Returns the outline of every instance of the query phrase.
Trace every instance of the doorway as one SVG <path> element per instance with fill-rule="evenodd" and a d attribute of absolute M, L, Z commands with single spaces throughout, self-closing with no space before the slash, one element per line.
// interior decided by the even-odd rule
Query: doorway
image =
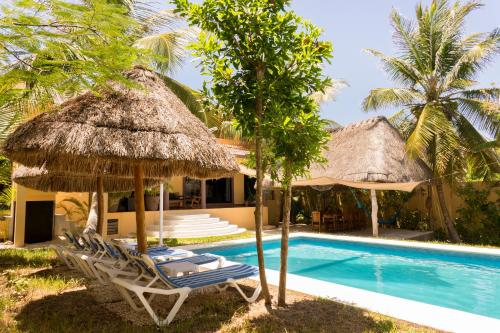
<path fill-rule="evenodd" d="M 54 215 L 54 201 L 27 201 L 26 204 L 25 227 L 25 243 L 28 244 L 44 242 L 52 240 Z"/>

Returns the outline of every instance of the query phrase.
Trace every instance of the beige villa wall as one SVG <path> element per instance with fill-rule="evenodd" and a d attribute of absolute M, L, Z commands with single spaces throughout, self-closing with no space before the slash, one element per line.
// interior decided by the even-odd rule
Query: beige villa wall
<path fill-rule="evenodd" d="M 25 232 L 26 204 L 27 201 L 56 201 L 56 194 L 51 192 L 44 192 L 33 190 L 16 184 L 16 197 L 15 201 L 16 203 L 15 218 L 14 241 L 14 246 L 24 246 Z"/>
<path fill-rule="evenodd" d="M 48 192 L 42 192 L 19 186 L 17 186 L 16 203 L 16 208 L 14 241 L 16 246 L 24 246 L 24 240 L 25 223 L 26 205 L 26 201 L 55 201 L 55 214 L 63 214 L 64 210 L 58 206 L 64 199 L 71 198 L 75 198 L 87 204 L 89 197 L 89 193 L 65 192 L 50 193 Z M 229 207 L 227 208 L 220 208 L 189 210 L 175 210 L 168 212 L 168 214 L 191 213 L 199 213 L 206 212 L 237 225 L 251 230 L 254 229 L 254 207 Z M 115 218 L 119 220 L 119 236 L 126 236 L 130 233 L 135 232 L 135 212 L 108 213 L 108 197 L 105 193 L 104 208 L 105 213 L 104 220 L 104 234 L 107 234 L 107 220 Z M 234 203 L 239 206 L 244 204 L 244 174 L 237 174 L 234 178 Z M 169 182 L 172 192 L 177 192 L 182 195 L 183 189 L 183 177 L 173 177 Z M 145 212 L 146 218 L 146 225 L 152 224 L 159 220 L 159 212 Z M 264 206 L 263 215 L 263 221 L 264 225 L 268 225 L 268 208 Z"/>
<path fill-rule="evenodd" d="M 445 199 L 449 213 L 453 221 L 458 215 L 458 210 L 464 207 L 464 201 L 457 194 L 456 189 L 452 189 L 451 185 L 445 184 L 444 191 Z M 428 186 L 424 184 L 415 189 L 412 197 L 405 206 L 407 209 L 417 209 L 425 214 L 427 211 L 425 203 L 427 196 Z M 445 228 L 444 223 L 442 220 L 441 210 L 437 198 L 437 194 L 435 190 L 433 190 L 432 197 L 432 212 L 434 227 L 440 227 Z M 491 201 L 495 201 L 499 199 L 497 192 L 500 190 L 500 186 L 494 186 L 490 189 L 490 193 L 488 199 Z M 492 186 L 492 184 L 481 182 L 473 182 L 472 185 L 475 189 L 484 190 Z M 455 187 L 464 186 L 461 184 L 459 185 L 455 185 Z"/>

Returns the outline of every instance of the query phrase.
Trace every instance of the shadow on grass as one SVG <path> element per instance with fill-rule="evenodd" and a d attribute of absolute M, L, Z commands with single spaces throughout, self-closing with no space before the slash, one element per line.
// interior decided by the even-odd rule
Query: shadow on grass
<path fill-rule="evenodd" d="M 96 294 L 110 293 L 112 287 L 98 287 L 93 290 L 82 290 L 66 292 L 61 294 L 48 296 L 38 300 L 34 300 L 25 305 L 15 317 L 18 331 L 29 333 L 62 332 L 118 332 L 122 333 L 133 332 L 145 333 L 158 331 L 149 316 L 144 312 L 134 312 L 119 296 L 107 301 L 99 300 Z M 210 332 L 217 331 L 235 315 L 248 311 L 248 305 L 234 291 L 225 293 L 196 295 L 185 302 L 174 322 L 160 331 L 164 332 Z M 171 305 L 169 300 L 157 298 L 154 305 L 156 309 L 169 309 Z M 168 311 L 159 311 L 164 315 Z"/>
<path fill-rule="evenodd" d="M 310 300 L 305 299 L 295 302 L 284 308 L 279 308 L 247 320 L 237 332 L 244 332 L 249 331 L 258 333 L 271 332 L 286 332 L 290 333 L 301 332 L 347 332 L 351 333 L 364 332 L 396 332 L 395 324 L 391 321 L 382 319 L 378 320 L 370 316 L 363 310 L 358 308 L 327 300 L 320 299 Z"/>

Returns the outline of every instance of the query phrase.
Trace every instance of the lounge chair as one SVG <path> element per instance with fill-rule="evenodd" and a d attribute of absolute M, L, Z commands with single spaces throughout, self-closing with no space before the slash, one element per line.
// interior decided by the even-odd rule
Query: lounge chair
<path fill-rule="evenodd" d="M 145 309 L 159 327 L 170 324 L 186 299 L 192 291 L 203 289 L 210 287 L 214 287 L 220 291 L 224 290 L 229 286 L 236 288 L 242 297 L 248 302 L 254 302 L 260 293 L 261 289 L 260 283 L 256 288 L 254 292 L 250 297 L 246 296 L 236 281 L 258 275 L 258 270 L 256 267 L 243 264 L 224 267 L 190 274 L 178 277 L 169 277 L 162 268 L 162 263 L 155 263 L 153 259 L 146 255 L 142 255 L 142 262 L 156 277 L 145 284 L 134 280 L 119 278 L 113 278 L 112 281 L 125 299 L 131 306 L 134 310 L 139 311 Z M 162 319 L 153 309 L 150 303 L 152 299 L 156 295 L 178 295 L 178 299 L 170 310 L 166 318 Z M 131 296 L 136 295 L 140 302 L 138 305 Z M 151 294 L 147 299 L 146 294 Z"/>
<path fill-rule="evenodd" d="M 109 279 L 116 277 L 124 276 L 129 278 L 133 278 L 137 281 L 151 281 L 155 279 L 156 274 L 143 262 L 141 254 L 139 252 L 130 250 L 117 243 L 109 244 L 110 247 L 114 247 L 115 251 L 120 253 L 131 266 L 136 267 L 135 274 L 129 270 L 124 270 L 123 268 L 107 264 L 106 262 L 93 263 L 95 267 L 106 274 Z M 207 254 L 194 255 L 187 257 L 174 257 L 172 256 L 167 260 L 156 262 L 160 265 L 165 265 L 184 262 L 190 263 L 194 265 L 205 265 L 217 262 L 217 267 L 222 267 L 225 261 L 224 257 Z M 175 249 L 171 249 L 170 254 L 175 253 Z M 179 253 L 184 254 L 184 252 L 180 252 Z"/>

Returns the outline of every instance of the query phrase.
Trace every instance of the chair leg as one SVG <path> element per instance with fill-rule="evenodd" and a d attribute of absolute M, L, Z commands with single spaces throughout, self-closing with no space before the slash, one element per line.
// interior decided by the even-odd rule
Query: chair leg
<path fill-rule="evenodd" d="M 173 320 L 180 309 L 186 298 L 188 297 L 189 293 L 188 291 L 178 291 L 179 297 L 168 314 L 166 318 L 162 320 L 155 312 L 152 308 L 150 304 L 144 296 L 144 292 L 136 292 L 137 296 L 142 303 L 147 312 L 148 312 L 156 324 L 160 327 L 170 324 Z"/>
<path fill-rule="evenodd" d="M 246 296 L 242 289 L 240 287 L 235 280 L 231 279 L 227 281 L 234 287 L 247 302 L 252 303 L 257 299 L 262 289 L 260 282 L 256 288 L 255 288 L 254 292 L 250 297 Z"/>

